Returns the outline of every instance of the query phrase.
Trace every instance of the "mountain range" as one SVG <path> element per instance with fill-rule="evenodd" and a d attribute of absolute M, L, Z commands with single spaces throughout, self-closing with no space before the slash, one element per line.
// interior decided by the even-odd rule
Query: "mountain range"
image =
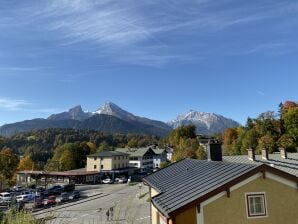
<path fill-rule="evenodd" d="M 144 134 L 162 136 L 169 134 L 171 130 L 183 125 L 187 125 L 191 124 L 196 126 L 199 134 L 209 135 L 210 134 L 223 132 L 225 128 L 238 126 L 239 123 L 217 114 L 194 111 L 192 110 L 186 114 L 180 115 L 177 118 L 166 123 L 159 121 L 137 116 L 122 109 L 112 102 L 107 102 L 94 112 L 84 112 L 81 106 L 76 106 L 65 112 L 54 114 L 45 119 L 39 118 L 31 120 L 27 120 L 10 124 L 6 124 L 0 127 L 0 135 L 7 136 L 11 136 L 21 132 L 36 130 L 40 129 L 55 128 L 85 129 L 112 133 L 122 133 L 126 134 L 131 133 Z"/>

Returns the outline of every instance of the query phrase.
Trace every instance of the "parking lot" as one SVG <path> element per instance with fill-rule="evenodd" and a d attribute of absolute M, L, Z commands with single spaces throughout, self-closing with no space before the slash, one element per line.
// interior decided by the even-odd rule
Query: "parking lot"
<path fill-rule="evenodd" d="M 67 203 L 50 208 L 34 212 L 34 215 L 38 218 L 45 218 L 50 216 L 53 218 L 48 223 L 70 223 L 74 224 L 85 223 L 121 223 L 125 224 L 132 223 L 150 223 L 149 213 L 148 188 L 142 185 L 141 189 L 139 185 L 130 186 L 125 184 L 113 184 L 109 185 L 85 186 L 78 187 L 83 193 L 91 195 L 87 198 L 74 202 Z M 109 216 L 106 215 L 108 211 Z"/>
<path fill-rule="evenodd" d="M 80 185 L 76 186 L 75 190 L 80 193 L 80 197 L 75 199 L 67 200 L 60 200 L 62 199 L 61 195 L 55 196 L 55 202 L 49 205 L 49 197 L 44 199 L 44 205 L 36 207 L 28 207 L 32 209 L 33 213 L 36 218 L 50 218 L 49 223 L 109 223 L 149 223 L 149 215 L 148 188 L 141 184 L 132 185 L 124 184 L 102 184 L 100 185 Z M 7 206 L 2 206 L 3 211 L 7 210 Z M 26 203 L 26 205 L 30 205 L 30 203 Z"/>

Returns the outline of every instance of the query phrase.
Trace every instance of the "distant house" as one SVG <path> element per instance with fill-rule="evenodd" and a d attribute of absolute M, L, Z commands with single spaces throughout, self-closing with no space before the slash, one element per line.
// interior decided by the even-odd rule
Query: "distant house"
<path fill-rule="evenodd" d="M 168 153 L 166 149 L 155 148 L 152 150 L 156 153 L 155 154 L 153 157 L 153 168 L 156 169 L 160 168 L 160 163 L 163 162 L 167 162 L 167 157 Z"/>
<path fill-rule="evenodd" d="M 208 160 L 203 160 L 185 159 L 175 163 L 148 176 L 143 179 L 144 183 L 149 186 L 150 191 L 151 209 L 151 224 L 243 224 L 255 223 L 270 224 L 291 224 L 298 223 L 298 214 L 297 210 L 298 204 L 298 157 L 297 153 L 287 155 L 288 159 L 277 158 L 277 156 L 269 155 L 269 159 L 272 158 L 271 162 L 257 157 L 256 161 L 247 159 L 244 163 L 244 157 L 221 157 L 221 147 L 217 144 L 214 145 L 210 144 L 207 148 L 208 152 Z"/>
<path fill-rule="evenodd" d="M 86 168 L 87 172 L 94 171 L 96 171 L 100 173 L 101 178 L 107 176 L 114 180 L 115 176 L 122 175 L 127 175 L 131 174 L 129 167 L 129 154 L 115 151 L 103 151 L 98 153 L 89 155 L 87 157 L 87 164 Z"/>
<path fill-rule="evenodd" d="M 156 155 L 152 147 L 144 147 L 142 148 L 119 148 L 115 150 L 118 152 L 120 152 L 129 154 L 129 166 L 132 167 L 136 168 L 141 172 L 149 172 L 153 170 L 153 159 Z"/>
<path fill-rule="evenodd" d="M 166 146 L 167 158 L 168 161 L 172 161 L 172 157 L 174 150 L 174 149 L 168 146 Z"/>

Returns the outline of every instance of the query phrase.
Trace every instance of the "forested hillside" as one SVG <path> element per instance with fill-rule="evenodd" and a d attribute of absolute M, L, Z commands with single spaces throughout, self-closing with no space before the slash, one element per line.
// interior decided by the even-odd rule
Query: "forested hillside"
<path fill-rule="evenodd" d="M 159 142 L 159 138 L 154 136 L 126 134 L 105 134 L 101 132 L 84 130 L 62 129 L 45 129 L 47 130 L 42 130 L 23 133 L 18 134 L 10 138 L 0 137 L 0 190 L 2 185 L 4 185 L 15 182 L 15 172 L 19 170 L 37 170 L 60 171 L 85 167 L 86 163 L 86 155 L 105 150 L 112 150 L 117 147 L 140 147 Z"/>

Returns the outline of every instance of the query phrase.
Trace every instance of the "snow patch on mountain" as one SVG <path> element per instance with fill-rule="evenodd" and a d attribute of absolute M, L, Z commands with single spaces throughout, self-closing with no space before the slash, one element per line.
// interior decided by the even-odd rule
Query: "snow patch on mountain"
<path fill-rule="evenodd" d="M 174 129 L 178 127 L 179 127 L 183 125 L 195 125 L 197 129 L 197 133 L 199 134 L 203 134 L 207 135 L 217 133 L 222 133 L 226 128 L 235 127 L 239 126 L 239 123 L 231 119 L 224 117 L 224 116 L 213 113 L 201 112 L 199 111 L 191 110 L 186 113 L 180 115 L 176 118 L 166 123 Z"/>

